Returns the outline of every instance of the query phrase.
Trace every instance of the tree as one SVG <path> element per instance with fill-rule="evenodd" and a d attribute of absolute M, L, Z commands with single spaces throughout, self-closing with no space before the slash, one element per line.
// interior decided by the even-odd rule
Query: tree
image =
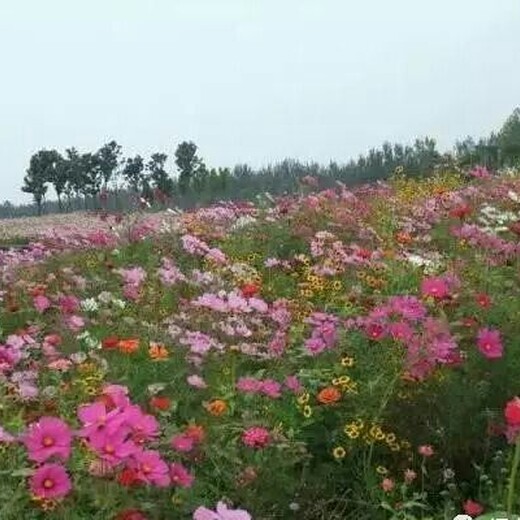
<path fill-rule="evenodd" d="M 146 166 L 146 168 L 149 173 L 150 179 L 153 187 L 157 190 L 164 196 L 170 197 L 173 193 L 174 187 L 174 182 L 173 180 L 166 171 L 164 167 L 168 157 L 166 154 L 160 153 L 154 153 L 151 157 Z"/>
<path fill-rule="evenodd" d="M 515 109 L 506 121 L 498 134 L 497 142 L 500 152 L 502 161 L 508 166 L 512 166 L 517 165 L 520 161 L 520 107 Z"/>
<path fill-rule="evenodd" d="M 103 187 L 106 189 L 118 166 L 122 148 L 116 141 L 112 140 L 97 151 L 95 155 L 98 162 L 98 166 L 103 182 Z"/>
<path fill-rule="evenodd" d="M 38 215 L 41 215 L 42 209 L 42 202 L 48 188 L 47 185 L 48 180 L 47 173 L 47 160 L 42 151 L 35 154 L 31 157 L 29 167 L 24 178 L 24 184 L 21 189 L 23 192 L 31 194 L 37 207 Z"/>
<path fill-rule="evenodd" d="M 88 152 L 79 156 L 78 165 L 78 174 L 79 188 L 84 197 L 85 204 L 85 208 L 87 208 L 88 196 L 94 197 L 99 193 L 103 179 L 98 158 L 96 154 Z"/>
<path fill-rule="evenodd" d="M 59 212 L 61 212 L 63 208 L 62 203 L 62 195 L 65 191 L 68 180 L 68 170 L 66 160 L 57 152 L 53 151 L 54 155 L 54 161 L 48 171 L 48 180 L 52 183 L 58 199 Z"/>
<path fill-rule="evenodd" d="M 179 181 L 178 181 L 180 192 L 183 194 L 187 192 L 190 187 L 193 176 L 197 168 L 200 163 L 200 159 L 196 156 L 197 148 L 194 142 L 182 142 L 177 148 L 175 155 L 175 163 L 179 171 Z"/>
<path fill-rule="evenodd" d="M 139 192 L 143 185 L 144 177 L 144 163 L 143 158 L 139 155 L 134 156 L 136 157 L 126 159 L 124 167 L 122 171 L 122 175 L 128 185 L 135 193 Z"/>
<path fill-rule="evenodd" d="M 24 184 L 22 191 L 32 194 L 38 209 L 38 214 L 41 215 L 41 208 L 43 199 L 48 189 L 47 185 L 48 181 L 54 185 L 58 198 L 61 210 L 61 195 L 64 189 L 66 181 L 65 174 L 63 167 L 63 159 L 59 153 L 55 150 L 40 150 L 31 157 L 30 164 L 26 177 L 24 179 Z"/>

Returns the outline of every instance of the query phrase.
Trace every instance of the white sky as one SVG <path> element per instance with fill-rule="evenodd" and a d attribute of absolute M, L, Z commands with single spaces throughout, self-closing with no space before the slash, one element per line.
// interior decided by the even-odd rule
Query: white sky
<path fill-rule="evenodd" d="M 31 154 L 42 148 L 93 150 L 114 137 L 123 147 L 126 155 L 163 151 L 171 155 L 180 140 L 194 139 L 208 165 L 221 166 L 244 162 L 257 166 L 287 157 L 324 162 L 334 159 L 342 162 L 386 140 L 409 142 L 417 136 L 432 135 L 444 149 L 466 134 L 482 136 L 497 128 L 520 101 L 520 0 L 437 0 L 433 3 L 414 0 L 189 0 L 0 0 L 0 199 L 19 202 L 31 199 L 19 190 Z"/>

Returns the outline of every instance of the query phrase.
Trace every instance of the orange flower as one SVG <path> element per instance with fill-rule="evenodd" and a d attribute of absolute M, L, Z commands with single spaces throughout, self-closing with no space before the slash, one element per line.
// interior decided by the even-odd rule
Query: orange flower
<path fill-rule="evenodd" d="M 330 386 L 332 387 L 327 387 L 321 390 L 317 396 L 318 402 L 325 405 L 332 404 L 338 402 L 341 398 L 341 392 L 337 388 Z"/>
<path fill-rule="evenodd" d="M 412 238 L 409 233 L 403 231 L 396 233 L 396 241 L 401 244 L 408 244 L 412 242 Z"/>
<path fill-rule="evenodd" d="M 124 353 L 127 354 L 131 354 L 135 352 L 136 352 L 139 347 L 139 340 L 137 339 L 128 339 L 124 340 L 119 340 L 118 345 L 119 350 Z"/>
<path fill-rule="evenodd" d="M 190 425 L 185 429 L 184 434 L 192 439 L 196 444 L 200 443 L 204 440 L 205 434 L 203 426 L 194 424 L 193 424 L 191 425 Z"/>
<path fill-rule="evenodd" d="M 150 344 L 149 351 L 149 356 L 154 360 L 164 360 L 166 359 L 170 356 L 166 347 L 160 344 L 151 342 Z"/>
<path fill-rule="evenodd" d="M 212 415 L 215 416 L 219 416 L 223 415 L 226 411 L 227 409 L 227 405 L 225 401 L 218 399 L 216 399 L 205 405 L 206 410 Z"/>

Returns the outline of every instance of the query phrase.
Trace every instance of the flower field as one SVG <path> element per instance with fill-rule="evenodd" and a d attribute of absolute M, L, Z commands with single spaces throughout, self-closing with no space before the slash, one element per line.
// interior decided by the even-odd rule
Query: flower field
<path fill-rule="evenodd" d="M 24 249 L 0 252 L 0 519 L 113 520 L 266 520 L 270 519 L 339 520 L 450 520 L 463 512 L 475 518 L 495 512 L 520 513 L 520 397 L 520 209 L 520 175 L 497 176 L 479 167 L 471 175 L 441 174 L 419 180 L 397 175 L 386 183 L 314 191 L 312 178 L 298 195 L 273 200 L 269 195 L 252 204 L 223 204 L 190 212 L 90 217 L 52 217 L 47 226 L 2 222 L 2 236 L 31 236 L 32 243 Z"/>

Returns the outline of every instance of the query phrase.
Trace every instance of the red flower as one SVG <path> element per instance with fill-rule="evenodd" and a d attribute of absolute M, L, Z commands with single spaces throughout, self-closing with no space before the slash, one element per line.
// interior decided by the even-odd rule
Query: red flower
<path fill-rule="evenodd" d="M 511 400 L 507 403 L 505 408 L 504 413 L 506 421 L 509 426 L 518 427 L 520 426 L 520 397 L 517 396 Z"/>
<path fill-rule="evenodd" d="M 465 218 L 471 214 L 472 210 L 470 206 L 466 204 L 460 204 L 460 205 L 454 208 L 450 211 L 450 216 L 452 217 L 461 219 L 461 220 Z"/>
<path fill-rule="evenodd" d="M 125 468 L 119 475 L 117 480 L 122 486 L 129 487 L 138 483 L 139 481 L 137 473 L 134 469 L 130 468 Z"/>
<path fill-rule="evenodd" d="M 362 248 L 360 248 L 357 252 L 357 256 L 364 259 L 370 259 L 372 255 L 372 252 L 366 249 Z"/>
<path fill-rule="evenodd" d="M 102 341 L 102 346 L 103 348 L 108 350 L 117 348 L 119 343 L 119 339 L 115 336 L 111 336 L 104 338 Z"/>
<path fill-rule="evenodd" d="M 472 517 L 476 517 L 482 514 L 484 510 L 484 508 L 481 504 L 470 499 L 468 499 L 463 505 L 463 509 L 466 514 L 472 516 Z"/>
<path fill-rule="evenodd" d="M 254 296 L 259 292 L 259 286 L 255 284 L 249 283 L 244 285 L 241 289 L 242 295 L 246 298 L 250 298 Z"/>
<path fill-rule="evenodd" d="M 475 326 L 479 323 L 478 322 L 474 317 L 468 316 L 470 317 L 464 317 L 462 320 L 462 324 L 466 327 L 470 328 Z"/>
<path fill-rule="evenodd" d="M 150 399 L 150 406 L 158 410 L 165 411 L 169 409 L 171 405 L 171 401 L 168 397 L 162 396 L 155 396 Z"/>
<path fill-rule="evenodd" d="M 489 308 L 491 305 L 491 300 L 490 296 L 485 293 L 480 293 L 476 295 L 475 299 L 478 305 L 483 308 Z"/>
<path fill-rule="evenodd" d="M 115 517 L 115 520 L 147 520 L 147 517 L 140 511 L 136 509 L 129 509 L 121 512 Z"/>

